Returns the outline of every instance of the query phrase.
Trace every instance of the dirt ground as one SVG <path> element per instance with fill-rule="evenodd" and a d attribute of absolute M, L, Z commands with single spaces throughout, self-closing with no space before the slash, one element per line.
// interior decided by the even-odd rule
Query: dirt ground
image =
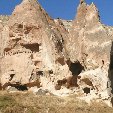
<path fill-rule="evenodd" d="M 77 99 L 76 96 L 64 97 L 58 97 L 50 95 L 46 96 L 42 95 L 36 95 L 32 93 L 25 92 L 11 93 L 1 91 L 0 94 L 0 113 L 113 113 L 113 108 L 111 108 L 105 105 L 106 104 L 95 103 L 95 102 L 88 106 L 88 104 L 83 101 Z"/>

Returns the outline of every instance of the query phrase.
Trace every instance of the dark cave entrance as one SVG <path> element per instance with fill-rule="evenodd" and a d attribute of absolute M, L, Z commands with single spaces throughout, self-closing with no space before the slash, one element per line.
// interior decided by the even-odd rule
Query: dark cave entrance
<path fill-rule="evenodd" d="M 26 85 L 22 85 L 18 83 L 16 84 L 7 83 L 3 85 L 2 88 L 4 90 L 9 86 L 13 87 L 19 91 L 24 91 L 28 90 L 28 89 Z"/>
<path fill-rule="evenodd" d="M 84 68 L 79 61 L 74 62 L 74 63 L 69 60 L 66 61 L 68 62 L 66 62 L 69 67 L 69 69 L 72 73 L 73 76 L 78 76 L 82 71 L 83 69 L 84 71 Z"/>
<path fill-rule="evenodd" d="M 90 88 L 86 87 L 83 89 L 84 93 L 89 94 L 90 92 Z"/>
<path fill-rule="evenodd" d="M 112 43 L 110 55 L 110 63 L 108 73 L 109 78 L 111 82 L 111 88 L 112 88 L 111 92 L 113 95 L 113 41 Z"/>
<path fill-rule="evenodd" d="M 73 76 L 78 76 L 82 71 L 83 69 L 84 71 L 84 67 L 79 63 L 81 62 L 77 62 L 73 63 L 71 61 L 69 69 L 72 73 Z"/>
<path fill-rule="evenodd" d="M 43 71 L 38 71 L 37 70 L 36 75 L 43 76 L 44 75 Z"/>
<path fill-rule="evenodd" d="M 27 86 L 25 85 L 16 85 L 12 86 L 14 87 L 18 90 L 20 91 L 24 91 L 28 90 Z"/>
<path fill-rule="evenodd" d="M 22 45 L 27 49 L 29 49 L 33 52 L 39 52 L 39 46 L 41 46 L 37 43 L 32 43 L 34 44 L 30 44 Z"/>
<path fill-rule="evenodd" d="M 74 87 L 78 87 L 77 80 L 78 79 L 79 79 L 78 75 L 82 72 L 83 69 L 84 71 L 84 67 L 81 65 L 79 61 L 75 62 L 74 63 L 69 60 L 68 59 L 67 64 L 69 67 L 70 72 L 71 71 L 73 76 L 68 78 L 67 81 L 67 88 Z"/>

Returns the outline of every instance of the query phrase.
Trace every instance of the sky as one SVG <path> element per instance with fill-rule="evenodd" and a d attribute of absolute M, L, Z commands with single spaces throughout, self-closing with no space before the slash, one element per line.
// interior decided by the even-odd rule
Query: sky
<path fill-rule="evenodd" d="M 38 1 L 47 12 L 52 18 L 60 18 L 68 20 L 73 20 L 75 17 L 77 9 L 78 3 L 79 5 L 79 0 L 38 0 Z M 101 21 L 103 24 L 113 26 L 113 0 L 85 0 L 87 4 L 91 4 L 93 2 L 97 7 L 99 11 Z M 22 0 L 0 0 L 0 15 L 11 15 L 12 12 L 17 4 L 20 4 Z"/>

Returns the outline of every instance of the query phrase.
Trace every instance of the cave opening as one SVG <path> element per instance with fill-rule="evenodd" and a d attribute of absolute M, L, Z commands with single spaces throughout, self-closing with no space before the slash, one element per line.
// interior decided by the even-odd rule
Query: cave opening
<path fill-rule="evenodd" d="M 27 86 L 25 85 L 15 85 L 14 87 L 20 91 L 24 91 L 28 90 Z"/>
<path fill-rule="evenodd" d="M 75 62 L 74 63 L 69 60 L 68 59 L 67 64 L 69 67 L 70 72 L 71 71 L 73 76 L 78 76 L 82 71 L 83 69 L 84 71 L 84 68 L 80 63 L 79 61 Z"/>
<path fill-rule="evenodd" d="M 15 88 L 20 91 L 24 91 L 28 90 L 27 86 L 25 85 L 23 85 L 18 83 L 12 84 L 10 83 L 7 85 Z"/>
<path fill-rule="evenodd" d="M 72 76 L 67 79 L 67 88 L 74 87 L 78 87 L 77 80 L 81 77 L 77 76 L 82 72 L 83 69 L 84 71 L 84 68 L 80 63 L 79 61 L 75 62 L 74 63 L 69 60 L 68 59 L 67 64 L 69 67 L 70 72 L 71 70 Z"/>
<path fill-rule="evenodd" d="M 19 23 L 18 28 L 23 28 L 23 26 L 24 25 L 20 24 Z"/>
<path fill-rule="evenodd" d="M 39 52 L 39 48 L 40 44 L 36 43 L 32 43 L 34 44 L 30 44 L 22 45 L 27 49 L 29 49 L 33 52 Z"/>
<path fill-rule="evenodd" d="M 37 70 L 36 75 L 43 76 L 43 74 L 44 76 L 43 71 L 38 71 Z"/>
<path fill-rule="evenodd" d="M 90 92 L 90 88 L 86 87 L 83 89 L 84 93 L 89 94 Z"/>
<path fill-rule="evenodd" d="M 27 86 L 26 85 L 22 85 L 18 83 L 12 84 L 8 82 L 9 83 L 5 83 L 2 87 L 3 91 L 4 90 L 9 86 L 11 86 L 13 88 L 17 89 L 19 91 L 24 91 L 28 90 Z"/>

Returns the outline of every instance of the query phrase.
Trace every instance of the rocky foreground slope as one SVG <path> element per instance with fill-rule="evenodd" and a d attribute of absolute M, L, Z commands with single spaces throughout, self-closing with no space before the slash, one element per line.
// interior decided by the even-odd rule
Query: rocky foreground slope
<path fill-rule="evenodd" d="M 75 94 L 79 97 L 78 98 L 86 100 L 88 102 L 93 99 L 104 102 L 111 106 L 113 101 L 112 97 L 113 89 L 113 79 L 112 75 L 113 71 L 113 54 L 112 56 L 113 46 L 112 44 L 113 40 L 113 27 L 103 25 L 100 21 L 98 10 L 94 4 L 87 5 L 84 0 L 80 0 L 80 3 L 77 10 L 77 14 L 76 18 L 72 21 L 67 21 L 59 19 L 52 19 L 39 4 L 36 0 L 23 0 L 21 4 L 16 7 L 11 16 L 1 16 L 0 19 L 0 76 L 1 90 L 10 90 L 11 88 L 15 88 L 18 90 L 31 90 L 36 93 L 39 89 L 43 90 L 47 90 L 51 93 L 59 96 Z"/>

